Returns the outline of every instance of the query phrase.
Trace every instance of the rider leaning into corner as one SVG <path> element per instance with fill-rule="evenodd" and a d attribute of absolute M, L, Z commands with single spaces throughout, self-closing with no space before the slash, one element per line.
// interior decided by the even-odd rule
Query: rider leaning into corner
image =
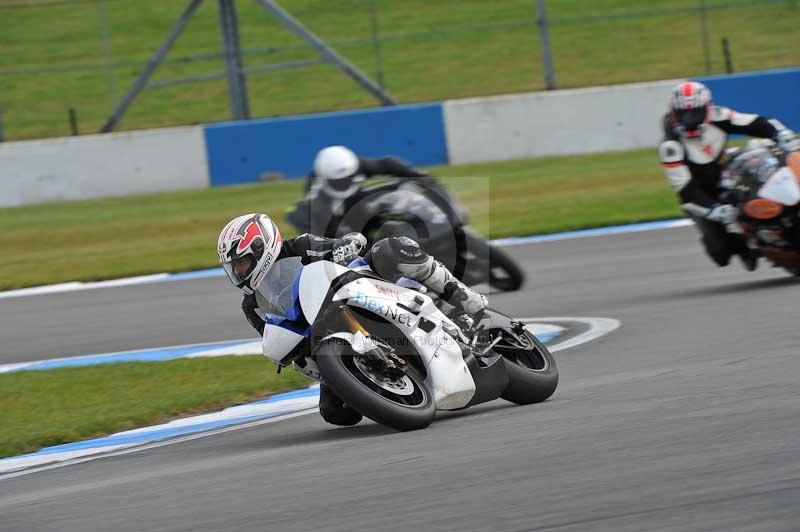
<path fill-rule="evenodd" d="M 318 234 L 331 234 L 333 228 L 328 228 L 329 223 L 339 214 L 343 214 L 349 207 L 347 200 L 352 198 L 366 179 L 377 176 L 387 176 L 421 180 L 428 184 L 434 179 L 426 173 L 412 167 L 398 158 L 389 156 L 375 159 L 360 157 L 345 146 L 329 146 L 319 151 L 314 159 L 313 169 L 306 178 L 305 189 L 306 195 L 304 199 L 288 217 L 297 226 Z"/>
<path fill-rule="evenodd" d="M 359 233 L 352 233 L 339 239 L 325 238 L 306 233 L 295 238 L 284 240 L 272 219 L 264 214 L 253 213 L 237 217 L 225 225 L 218 238 L 218 256 L 230 281 L 243 292 L 242 309 L 248 322 L 263 336 L 265 326 L 264 313 L 258 307 L 255 294 L 270 268 L 279 260 L 288 257 L 300 257 L 303 266 L 322 259 L 345 265 L 360 256 L 366 244 L 366 238 Z M 391 281 L 404 277 L 418 282 L 469 317 L 488 306 L 486 298 L 462 284 L 439 262 L 423 251 L 415 241 L 406 237 L 393 237 L 379 240 L 364 255 L 371 269 L 380 276 Z M 362 418 L 361 414 L 346 405 L 321 381 L 319 406 L 322 417 L 331 424 L 347 426 L 358 423 Z"/>
<path fill-rule="evenodd" d="M 752 272 L 757 266 L 758 252 L 748 246 L 736 221 L 738 212 L 735 206 L 719 203 L 719 186 L 722 169 L 730 158 L 726 148 L 728 134 L 741 134 L 774 140 L 780 149 L 787 151 L 800 151 L 800 142 L 794 133 L 777 120 L 738 112 L 728 108 L 713 105 L 710 90 L 700 82 L 680 83 L 672 92 L 669 111 L 663 118 L 664 139 L 659 146 L 659 156 L 667 177 L 680 199 L 682 208 L 694 221 L 702 235 L 701 239 L 708 254 L 718 266 L 727 266 L 733 254 L 739 255 L 745 267 Z"/>

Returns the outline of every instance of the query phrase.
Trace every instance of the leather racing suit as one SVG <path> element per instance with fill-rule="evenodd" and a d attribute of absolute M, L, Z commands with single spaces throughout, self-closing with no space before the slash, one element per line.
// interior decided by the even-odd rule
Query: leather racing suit
<path fill-rule="evenodd" d="M 748 247 L 743 237 L 736 232 L 734 224 L 716 221 L 713 212 L 718 206 L 719 186 L 722 169 L 730 158 L 726 148 L 729 134 L 741 134 L 757 137 L 785 141 L 787 137 L 793 137 L 793 133 L 777 120 L 738 112 L 726 107 L 712 106 L 710 110 L 710 119 L 697 137 L 682 137 L 674 128 L 668 114 L 663 119 L 664 138 L 658 149 L 659 157 L 667 178 L 680 200 L 682 208 L 694 221 L 702 235 L 701 239 L 709 256 L 720 266 L 726 266 L 733 254 L 739 254 L 748 269 L 755 269 L 756 252 Z"/>

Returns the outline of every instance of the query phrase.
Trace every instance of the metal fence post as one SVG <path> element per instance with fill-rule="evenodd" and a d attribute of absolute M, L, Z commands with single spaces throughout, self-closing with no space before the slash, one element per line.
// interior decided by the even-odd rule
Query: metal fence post
<path fill-rule="evenodd" d="M 546 0 L 536 0 L 537 24 L 539 28 L 539 32 L 541 44 L 542 62 L 545 73 L 546 89 L 553 90 L 557 88 L 555 76 L 550 42 L 549 31 L 546 9 Z"/>
<path fill-rule="evenodd" d="M 69 107 L 68 114 L 71 132 L 72 135 L 75 136 L 79 135 L 79 132 L 77 119 L 77 115 L 76 111 L 74 107 Z"/>
<path fill-rule="evenodd" d="M 222 37 L 223 51 L 226 69 L 229 99 L 232 118 L 236 120 L 249 119 L 250 116 L 246 85 L 246 80 L 243 68 L 235 0 L 218 0 L 218 10 Z"/>
<path fill-rule="evenodd" d="M 723 37 L 722 40 L 722 46 L 724 58 L 725 59 L 726 71 L 729 74 L 733 73 L 734 69 L 732 61 L 732 58 L 729 45 L 729 41 L 727 37 Z"/>

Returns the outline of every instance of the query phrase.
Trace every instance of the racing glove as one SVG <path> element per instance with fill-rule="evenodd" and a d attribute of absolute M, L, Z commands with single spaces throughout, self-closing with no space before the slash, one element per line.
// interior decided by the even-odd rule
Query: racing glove
<path fill-rule="evenodd" d="M 793 152 L 800 151 L 800 140 L 792 130 L 785 128 L 778 131 L 775 137 L 775 140 L 779 148 L 785 152 Z"/>
<path fill-rule="evenodd" d="M 332 250 L 332 261 L 341 265 L 345 265 L 358 257 L 366 246 L 367 240 L 361 233 L 355 232 L 343 236 L 334 243 Z"/>
<path fill-rule="evenodd" d="M 258 308 L 256 298 L 254 294 L 244 294 L 241 305 L 243 312 L 247 320 L 259 334 L 263 336 L 265 325 L 265 321 L 259 314 L 257 310 Z"/>
<path fill-rule="evenodd" d="M 736 222 L 739 212 L 737 208 L 732 205 L 726 204 L 714 205 L 705 217 L 707 219 L 724 225 L 728 225 Z"/>
<path fill-rule="evenodd" d="M 722 204 L 720 205 L 715 205 L 708 213 L 705 218 L 709 220 L 723 225 L 727 233 L 739 234 L 743 234 L 743 229 L 736 219 L 738 219 L 739 211 L 735 206 L 727 204 Z"/>

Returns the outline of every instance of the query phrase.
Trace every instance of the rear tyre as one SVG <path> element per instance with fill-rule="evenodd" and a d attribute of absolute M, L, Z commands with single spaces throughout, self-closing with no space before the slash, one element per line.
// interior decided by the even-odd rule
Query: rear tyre
<path fill-rule="evenodd" d="M 553 394 L 557 386 L 559 377 L 557 367 L 551 353 L 545 345 L 528 330 L 518 336 L 525 342 L 526 349 L 519 349 L 502 347 L 499 343 L 494 350 L 503 356 L 509 379 L 509 383 L 501 398 L 520 405 L 538 403 L 546 400 Z"/>
<path fill-rule="evenodd" d="M 435 406 L 432 393 L 428 388 L 423 379 L 413 368 L 409 368 L 402 378 L 395 378 L 376 372 L 364 363 L 364 356 L 353 351 L 349 344 L 340 340 L 329 340 L 318 347 L 315 352 L 316 363 L 325 382 L 349 407 L 378 423 L 402 431 L 415 430 L 427 427 L 433 421 L 435 414 Z"/>
<path fill-rule="evenodd" d="M 524 274 L 515 261 L 506 252 L 499 248 L 490 245 L 489 250 L 490 272 L 490 285 L 494 288 L 503 291 L 514 291 L 518 290 L 522 287 L 524 280 Z"/>

